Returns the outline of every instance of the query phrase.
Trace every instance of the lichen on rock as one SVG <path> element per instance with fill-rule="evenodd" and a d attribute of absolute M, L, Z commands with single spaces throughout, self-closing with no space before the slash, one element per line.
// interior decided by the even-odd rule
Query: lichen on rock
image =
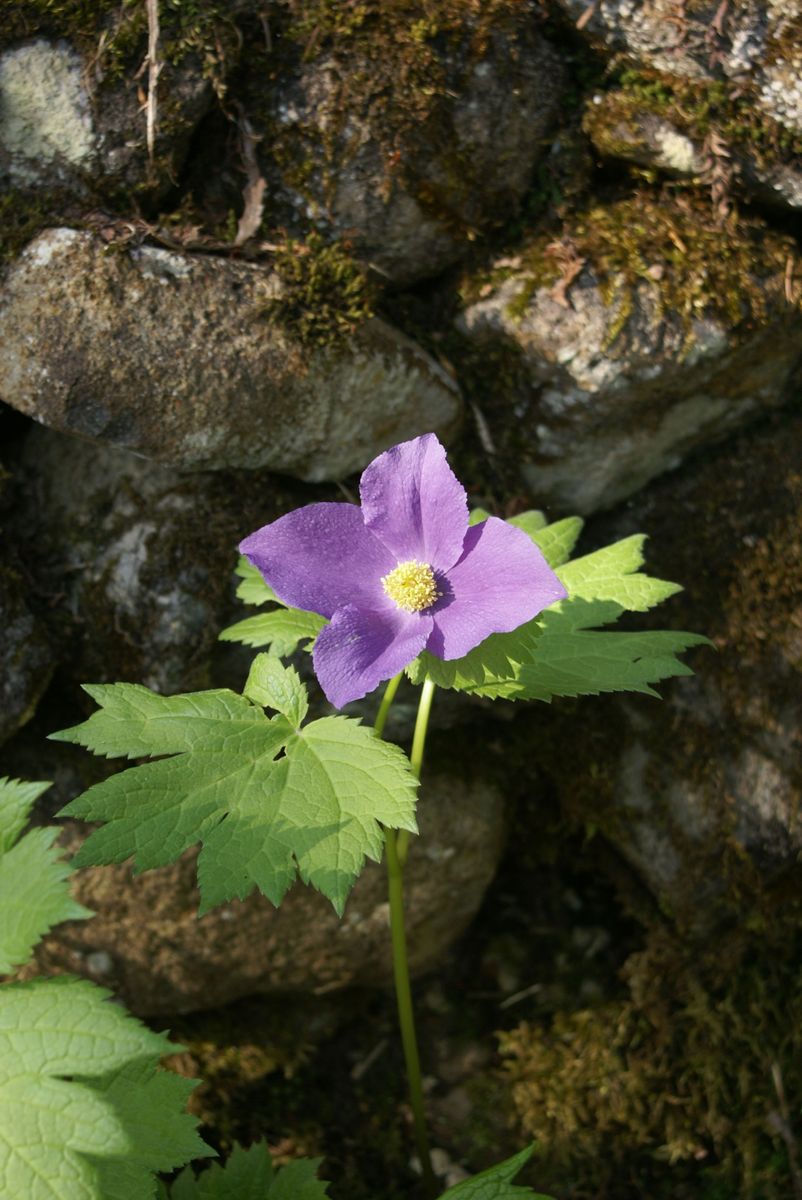
<path fill-rule="evenodd" d="M 4 52 L 0 58 L 0 172 L 5 158 L 11 184 L 22 185 L 63 183 L 75 170 L 89 172 L 95 159 L 96 141 L 89 99 L 84 83 L 81 57 L 66 43 L 53 43 L 40 39 Z"/>
<path fill-rule="evenodd" d="M 466 306 L 457 324 L 476 346 L 516 343 L 528 369 L 528 383 L 517 370 L 514 392 L 490 396 L 486 406 L 499 445 L 522 462 L 521 473 L 540 501 L 586 512 L 613 504 L 680 460 L 691 449 L 714 440 L 761 411 L 791 399 L 790 380 L 798 359 L 798 284 L 789 300 L 786 271 L 795 260 L 795 243 L 757 219 L 734 212 L 722 223 L 705 199 L 688 192 L 677 196 L 642 188 L 634 196 L 608 203 L 593 203 L 565 219 L 561 233 L 543 232 L 463 285 Z"/>

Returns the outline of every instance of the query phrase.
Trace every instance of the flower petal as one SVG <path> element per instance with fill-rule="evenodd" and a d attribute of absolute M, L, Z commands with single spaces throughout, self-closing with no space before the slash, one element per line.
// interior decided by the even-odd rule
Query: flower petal
<path fill-rule="evenodd" d="M 377 457 L 364 471 L 359 485 L 365 524 L 387 547 L 399 562 L 416 560 L 429 564 L 435 571 L 445 571 L 459 559 L 468 522 L 466 492 L 447 464 L 445 450 L 435 435 L 430 433 L 395 446 Z"/>
<path fill-rule="evenodd" d="M 330 624 L 323 628 L 314 646 L 313 657 L 315 673 L 329 701 L 338 708 L 371 692 L 383 681 L 395 675 L 416 658 L 423 648 L 432 629 L 432 618 L 428 614 L 403 612 L 390 606 L 369 610 L 346 605 L 335 613 Z"/>
<path fill-rule="evenodd" d="M 434 628 L 426 649 L 441 659 L 449 660 L 462 657 L 492 633 L 513 631 L 550 605 L 565 597 L 567 592 L 539 550 L 525 533 L 497 518 L 492 517 L 468 530 L 461 559 L 447 574 L 447 586 L 443 597 L 432 610 Z"/>
<path fill-rule="evenodd" d="M 238 548 L 262 573 L 279 598 L 286 604 L 329 617 L 343 605 L 362 602 L 367 606 L 376 605 L 382 598 L 381 577 L 395 566 L 395 559 L 376 537 L 365 527 L 360 509 L 356 505 L 324 502 L 306 506 L 289 513 L 245 538 Z"/>

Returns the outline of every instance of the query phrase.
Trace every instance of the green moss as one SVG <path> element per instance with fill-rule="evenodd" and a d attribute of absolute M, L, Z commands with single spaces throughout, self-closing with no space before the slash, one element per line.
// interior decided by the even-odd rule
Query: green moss
<path fill-rule="evenodd" d="M 389 153 L 393 151 L 400 136 L 427 121 L 446 88 L 446 75 L 438 41 L 471 38 L 478 54 L 495 17 L 515 7 L 509 0 L 494 0 L 489 4 L 481 4 L 476 0 L 437 0 L 424 6 L 417 0 L 403 0 L 390 6 L 382 0 L 360 0 L 347 6 L 336 0 L 289 0 L 286 37 L 299 46 L 303 60 L 312 61 L 325 54 L 350 63 L 350 70 L 341 72 L 332 108 L 345 114 L 351 110 L 367 114 Z"/>
<path fill-rule="evenodd" d="M 622 974 L 629 992 L 623 1000 L 591 1009 L 559 1013 L 546 1025 L 523 1024 L 501 1037 L 506 1069 L 523 1129 L 538 1140 L 547 1167 L 546 1187 L 573 1180 L 569 1196 L 603 1195 L 614 1180 L 631 1182 L 615 1193 L 618 1198 L 717 1194 L 753 1200 L 782 1200 L 794 1192 L 785 1146 L 770 1116 L 780 1108 L 776 1079 L 792 1102 L 802 1087 L 802 969 L 800 965 L 802 898 L 798 890 L 792 901 L 777 909 L 771 927 L 757 933 L 741 928 L 720 939 L 707 953 L 682 945 L 663 929 L 653 928 L 644 950 L 629 957 Z"/>
<path fill-rule="evenodd" d="M 734 331 L 765 323 L 772 308 L 778 307 L 779 294 L 768 289 L 766 281 L 783 273 L 789 255 L 794 253 L 793 240 L 771 231 L 763 222 L 733 212 L 725 223 L 717 219 L 707 198 L 690 193 L 678 197 L 640 190 L 633 198 L 612 205 L 592 207 L 573 221 L 570 235 L 581 257 L 586 257 L 597 272 L 606 301 L 610 303 L 621 289 L 630 293 L 640 279 L 659 283 L 661 312 L 678 314 L 689 334 L 692 320 L 704 315 L 720 318 Z"/>
<path fill-rule="evenodd" d="M 793 239 L 769 228 L 764 222 L 733 210 L 725 222 L 715 217 L 709 199 L 689 189 L 680 193 L 643 187 L 627 199 L 582 208 L 566 220 L 560 239 L 551 231 L 533 239 L 509 259 L 464 283 L 461 297 L 468 303 L 492 291 L 510 277 L 520 283 L 506 311 L 514 320 L 524 316 L 537 289 L 552 286 L 561 276 L 561 262 L 567 257 L 583 259 L 598 279 L 605 304 L 618 306 L 619 314 L 609 340 L 611 345 L 626 324 L 633 308 L 635 288 L 643 281 L 659 291 L 659 314 L 678 315 L 687 334 L 687 349 L 693 343 L 692 322 L 703 316 L 718 318 L 737 336 L 765 323 L 775 313 L 789 308 L 781 284 L 787 261 L 797 253 Z"/>
<path fill-rule="evenodd" d="M 4 18 L 2 43 L 40 35 L 65 38 L 91 58 L 96 75 L 101 81 L 114 81 L 140 66 L 146 50 L 147 16 L 144 3 L 139 0 L 22 0 Z M 193 54 L 200 60 L 204 72 L 222 91 L 224 67 L 239 41 L 226 0 L 159 0 L 161 54 L 166 62 L 176 64 Z"/>
<path fill-rule="evenodd" d="M 734 150 L 750 154 L 762 163 L 776 161 L 790 162 L 802 155 L 802 136 L 773 120 L 756 105 L 754 96 L 748 87 L 737 87 L 728 81 L 707 81 L 667 75 L 651 70 L 626 69 L 613 77 L 614 89 L 605 96 L 601 105 L 589 106 L 586 115 L 586 126 L 590 134 L 602 121 L 634 119 L 638 112 L 649 112 L 669 120 L 690 137 L 701 143 L 713 131 Z"/>
<path fill-rule="evenodd" d="M 104 24 L 120 7 L 119 0 L 23 0 L 15 5 L 7 5 L 3 17 L 2 43 L 33 36 L 40 33 L 63 36 L 77 43 L 95 42 Z"/>
<path fill-rule="evenodd" d="M 56 220 L 53 214 L 57 211 L 59 198 L 57 194 L 38 193 L 33 196 L 12 188 L 0 195 L 0 264 L 12 260 L 36 234 Z"/>
<path fill-rule="evenodd" d="M 282 281 L 282 295 L 268 302 L 267 313 L 286 327 L 291 334 L 302 342 L 317 345 L 334 345 L 349 338 L 357 328 L 374 314 L 376 291 L 364 269 L 338 244 L 328 244 L 319 236 L 313 235 L 305 243 L 290 239 L 276 252 L 273 264 Z"/>
<path fill-rule="evenodd" d="M 347 121 L 352 116 L 367 127 L 384 160 L 388 198 L 396 178 L 430 215 L 444 222 L 457 236 L 470 241 L 477 233 L 462 211 L 471 207 L 474 190 L 471 161 L 463 161 L 456 150 L 448 116 L 454 94 L 460 91 L 462 70 L 470 68 L 486 51 L 491 33 L 508 32 L 511 42 L 531 34 L 531 14 L 523 15 L 518 0 L 403 0 L 389 5 L 382 0 L 357 0 L 344 6 L 340 0 L 288 0 L 271 24 L 274 51 L 256 44 L 249 50 L 257 82 L 247 103 L 266 129 L 266 142 L 287 183 L 314 204 L 322 193 L 328 201 L 327 182 L 337 178 L 341 164 L 360 148 L 360 138 L 349 143 Z M 288 128 L 263 106 L 264 78 L 323 58 L 334 67 L 327 75 L 326 93 L 307 129 Z M 430 153 L 434 145 L 444 176 L 436 180 L 419 178 L 420 139 Z M 514 55 L 511 51 L 510 70 L 514 72 Z"/>
<path fill-rule="evenodd" d="M 141 60 L 146 32 L 145 6 L 134 0 L 21 0 L 5 18 L 0 42 L 5 43 L 39 35 L 66 39 L 91 59 L 96 77 L 100 79 L 117 79 L 123 71 L 126 64 L 132 65 L 139 50 L 138 66 Z"/>

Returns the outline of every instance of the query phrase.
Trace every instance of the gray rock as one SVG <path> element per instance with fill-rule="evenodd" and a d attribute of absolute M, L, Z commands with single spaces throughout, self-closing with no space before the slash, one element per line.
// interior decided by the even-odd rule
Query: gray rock
<path fill-rule="evenodd" d="M 290 66 L 267 98 L 267 121 L 257 152 L 270 185 L 276 220 L 304 230 L 311 219 L 321 230 L 350 240 L 357 254 L 393 282 L 404 284 L 432 276 L 459 259 L 469 241 L 486 228 L 503 222 L 514 213 L 530 184 L 533 167 L 545 149 L 565 85 L 565 73 L 553 48 L 533 30 L 532 13 L 524 9 L 515 27 L 495 28 L 488 37 L 476 31 L 467 15 L 459 36 L 443 34 L 426 80 L 418 80 L 413 67 L 399 66 L 398 77 L 386 77 L 385 51 L 363 44 Z M 417 120 L 414 106 L 426 101 Z M 484 37 L 480 54 L 473 42 Z"/>
<path fill-rule="evenodd" d="M 601 237 L 604 222 L 614 217 L 615 252 L 638 236 L 642 250 L 629 273 L 595 267 L 580 240 L 551 245 L 571 253 L 577 273 L 568 289 L 554 283 L 537 286 L 533 271 L 549 266 L 548 256 L 523 253 L 461 314 L 460 325 L 479 351 L 504 352 L 515 367 L 513 384 L 505 385 L 503 374 L 485 412 L 495 441 L 505 459 L 519 464 L 524 483 L 539 502 L 584 514 L 608 507 L 637 491 L 653 477 L 680 464 L 689 453 L 726 435 L 760 413 L 794 398 L 800 360 L 800 318 L 783 297 L 784 251 L 775 247 L 773 262 L 758 238 L 751 250 L 746 242 L 739 281 L 721 280 L 734 294 L 741 319 L 715 307 L 719 299 L 708 279 L 716 243 L 695 243 L 694 214 L 658 201 L 652 224 L 646 196 L 622 208 L 588 214 L 584 226 L 588 239 Z M 665 236 L 664 218 L 674 222 L 670 230 L 685 248 L 671 263 L 655 240 Z M 709 290 L 678 314 L 671 298 L 686 285 L 690 296 L 700 284 Z M 759 310 L 750 315 L 745 306 L 750 285 Z M 597 258 L 605 259 L 607 242 L 596 243 Z M 722 230 L 730 256 L 734 235 Z M 697 254 L 704 270 L 693 265 Z"/>
<path fill-rule="evenodd" d="M 0 627 L 4 631 L 0 648 L 0 744 L 15 733 L 31 718 L 50 679 L 55 663 L 53 654 L 43 625 L 34 615 L 28 605 L 23 575 L 6 561 L 0 564 Z"/>
<path fill-rule="evenodd" d="M 296 884 L 278 910 L 259 895 L 218 907 L 198 920 L 194 854 L 185 855 L 177 864 L 133 877 L 127 866 L 87 868 L 76 876 L 75 895 L 97 913 L 91 921 L 64 924 L 44 941 L 37 958 L 42 970 L 78 972 L 112 987 L 133 1011 L 144 1016 L 214 1007 L 250 994 L 316 990 L 322 992 L 354 985 L 386 986 L 392 979 L 385 866 L 368 863 L 348 900 L 343 920 L 339 920 L 327 900 L 312 889 Z M 504 839 L 504 799 L 494 785 L 482 778 L 432 774 L 423 788 L 419 811 L 421 838 L 413 839 L 406 874 L 406 906 L 411 970 L 416 975 L 434 967 L 474 915 L 497 866 Z M 77 826 L 69 824 L 62 839 L 66 850 L 75 850 L 83 838 Z"/>
<path fill-rule="evenodd" d="M 713 186 L 717 168 L 724 169 L 728 191 L 749 194 L 767 204 L 796 211 L 802 209 L 802 168 L 797 160 L 785 162 L 773 161 L 749 146 L 748 138 L 733 144 L 720 137 L 718 163 L 705 137 L 691 129 L 669 109 L 667 115 L 649 111 L 622 91 L 596 95 L 588 107 L 583 126 L 601 155 L 652 167 L 675 178 L 694 179 L 702 185 Z"/>
<path fill-rule="evenodd" d="M 267 467 L 309 480 L 336 479 L 358 469 L 386 447 L 430 429 L 446 435 L 456 424 L 460 409 L 458 390 L 448 375 L 410 340 L 379 320 L 371 320 L 336 346 L 308 346 L 267 310 L 282 294 L 282 280 L 267 268 L 210 256 L 181 254 L 149 246 L 112 251 L 90 233 L 60 228 L 40 234 L 8 269 L 0 294 L 0 399 L 50 427 L 97 438 L 181 468 Z"/>
<path fill-rule="evenodd" d="M 717 0 L 705 0 L 688 11 L 682 0 L 599 0 L 583 27 L 586 36 L 606 53 L 622 54 L 632 62 L 669 74 L 699 79 L 726 78 L 749 92 L 758 108 L 770 118 L 794 132 L 802 132 L 802 39 L 798 33 L 802 4 L 799 0 L 748 0 L 722 7 Z M 557 0 L 560 7 L 576 21 L 582 17 L 589 5 L 583 0 Z"/>
<path fill-rule="evenodd" d="M 637 506 L 611 515 L 593 529 L 593 538 L 607 541 L 639 530 L 650 533 L 648 564 L 651 574 L 681 582 L 686 592 L 642 621 L 655 629 L 664 624 L 706 633 L 714 647 L 696 649 L 690 659 L 696 676 L 661 685 L 662 703 L 635 696 L 585 701 L 570 714 L 552 715 L 547 735 L 556 745 L 570 737 L 571 756 L 555 769 L 556 755 L 547 767 L 566 810 L 582 829 L 590 823 L 628 861 L 661 908 L 684 929 L 701 933 L 760 912 L 770 921 L 770 905 L 783 902 L 782 881 L 795 869 L 802 847 L 802 687 L 802 476 L 802 418 L 777 414 L 756 434 L 744 435 L 642 493 Z"/>
<path fill-rule="evenodd" d="M 191 132 L 211 102 L 212 86 L 195 64 L 178 67 L 166 62 L 160 74 L 152 161 L 147 150 L 146 120 L 136 78 L 99 82 L 89 65 L 68 42 L 40 38 L 7 48 L 0 55 L 0 182 L 24 189 L 37 188 L 54 189 L 79 196 L 116 189 L 145 189 L 156 193 L 173 184 L 184 157 Z"/>
<path fill-rule="evenodd" d="M 62 184 L 91 169 L 95 161 L 96 141 L 89 96 L 85 87 L 80 56 L 65 42 L 52 43 L 38 40 L 4 51 L 0 59 L 0 170 L 5 159 L 7 176 L 14 185 Z"/>
<path fill-rule="evenodd" d="M 168 694 L 209 685 L 210 664 L 221 628 L 241 616 L 232 599 L 237 545 L 246 533 L 306 500 L 300 493 L 263 474 L 181 473 L 115 448 L 32 426 L 18 454 L 18 502 L 9 515 L 5 532 L 22 554 L 31 542 L 38 550 L 29 567 L 36 591 L 55 600 L 45 611 L 64 676 L 76 687 L 83 682 L 134 681 Z M 248 667 L 244 663 L 232 686 L 241 687 Z"/>

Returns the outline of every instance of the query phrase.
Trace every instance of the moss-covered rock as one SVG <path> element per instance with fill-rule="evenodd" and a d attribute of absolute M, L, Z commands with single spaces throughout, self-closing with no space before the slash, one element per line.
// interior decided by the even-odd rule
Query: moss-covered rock
<path fill-rule="evenodd" d="M 148 119 L 143 101 L 144 93 L 135 68 L 101 85 L 91 66 L 97 57 L 82 56 L 69 42 L 39 38 L 8 47 L 0 56 L 0 183 L 26 189 L 58 189 L 73 198 L 108 197 L 131 192 L 143 198 L 153 197 L 173 185 L 183 160 L 193 128 L 210 103 L 213 87 L 195 62 L 179 66 L 164 62 L 155 93 L 153 144 L 149 147 Z"/>
<path fill-rule="evenodd" d="M 268 186 L 267 221 L 303 233 L 312 225 L 326 235 L 350 239 L 357 254 L 395 282 L 406 283 L 435 274 L 464 254 L 467 242 L 512 216 L 522 198 L 557 111 L 565 76 L 557 55 L 536 30 L 534 5 L 503 0 L 467 4 L 446 0 L 423 6 L 413 2 L 390 5 L 370 0 L 346 6 L 324 0 L 314 4 L 288 3 L 276 26 L 271 47 L 253 53 L 242 84 L 242 103 L 260 139 L 255 148 Z"/>
<path fill-rule="evenodd" d="M 645 188 L 624 200 L 594 204 L 567 217 L 561 230 L 543 233 L 462 284 L 466 305 L 458 324 L 477 352 L 509 349 L 514 367 L 482 403 L 499 450 L 506 460 L 519 462 L 522 479 L 539 501 L 587 512 L 611 505 L 683 459 L 691 450 L 715 440 L 757 414 L 792 397 L 793 374 L 799 359 L 799 285 L 789 286 L 788 270 L 795 260 L 795 242 L 735 210 L 723 221 L 706 198 L 689 193 L 677 196 Z"/>
<path fill-rule="evenodd" d="M 802 170 L 799 165 L 802 139 L 760 112 L 751 100 L 723 82 L 698 82 L 651 72 L 623 72 L 622 87 L 594 95 L 584 111 L 583 127 L 599 153 L 608 158 L 621 159 L 680 178 L 692 179 L 716 192 L 724 204 L 735 195 L 745 193 L 773 206 L 795 210 L 802 208 Z"/>
<path fill-rule="evenodd" d="M 730 80 L 763 115 L 796 134 L 802 133 L 802 5 L 799 0 L 744 0 L 721 7 L 717 0 L 689 0 L 688 4 L 669 0 L 644 0 L 636 5 L 624 0 L 599 0 L 582 23 L 584 36 L 607 58 L 615 57 L 635 66 L 699 81 Z M 559 7 L 577 22 L 587 10 L 584 0 L 557 0 Z"/>
<path fill-rule="evenodd" d="M 180 253 L 142 244 L 111 247 L 89 232 L 61 229 L 41 234 L 7 270 L 0 306 L 0 398 L 51 427 L 93 437 L 183 468 L 270 467 L 310 480 L 341 477 L 361 467 L 384 448 L 428 429 L 448 435 L 458 421 L 460 403 L 456 385 L 441 367 L 407 338 L 377 318 L 353 327 L 365 314 L 366 302 L 355 303 L 354 274 L 337 267 L 291 277 L 286 288 L 277 270 L 210 255 Z M 331 322 L 329 341 L 322 338 L 328 312 Z M 316 302 L 315 286 L 329 290 Z"/>
<path fill-rule="evenodd" d="M 601 706 L 587 700 L 570 717 L 572 757 L 564 764 L 556 757 L 547 765 L 566 811 L 578 826 L 599 829 L 640 875 L 660 908 L 680 929 L 701 939 L 730 922 L 757 929 L 770 927 L 795 875 L 802 842 L 800 752 L 802 745 L 800 599 L 802 588 L 802 479 L 799 470 L 802 424 L 799 414 L 776 415 L 765 428 L 731 443 L 688 465 L 680 475 L 656 483 L 639 498 L 637 513 L 627 509 L 602 521 L 593 534 L 604 541 L 639 530 L 651 534 L 649 564 L 653 574 L 683 582 L 687 591 L 671 601 L 664 616 L 676 627 L 695 629 L 711 637 L 717 652 L 702 648 L 693 654 L 694 677 L 667 687 L 663 704 L 639 697 L 612 699 Z M 559 718 L 551 742 L 560 746 Z"/>
<path fill-rule="evenodd" d="M 622 973 L 623 994 L 608 987 L 596 1005 L 563 1000 L 503 1038 L 508 1077 L 524 1131 L 538 1141 L 543 1156 L 540 1186 L 567 1197 L 663 1198 L 736 1197 L 740 1200 L 778 1200 L 793 1193 L 794 1161 L 788 1160 L 795 1099 L 800 1089 L 801 810 L 802 690 L 802 475 L 802 417 L 776 414 L 763 427 L 691 462 L 677 475 L 654 484 L 632 505 L 591 525 L 594 544 L 643 529 L 651 535 L 648 557 L 652 573 L 684 582 L 687 590 L 664 607 L 663 622 L 706 632 L 716 647 L 694 653 L 695 677 L 667 685 L 662 704 L 643 697 L 581 701 L 564 710 L 521 714 L 515 719 L 522 747 L 539 769 L 538 794 L 553 792 L 561 806 L 565 826 L 590 838 L 599 864 L 615 881 L 624 906 L 643 925 L 642 947 L 628 958 Z M 658 610 L 641 621 L 653 627 L 662 623 Z M 531 837 L 540 835 L 542 812 L 536 812 Z"/>
<path fill-rule="evenodd" d="M 507 1079 L 523 1133 L 538 1140 L 540 1184 L 570 1200 L 593 1196 L 629 1200 L 695 1200 L 699 1197 L 734 1200 L 782 1200 L 793 1193 L 795 1164 L 789 1157 L 790 1140 L 784 1136 L 800 1086 L 800 896 L 772 925 L 771 933 L 734 930 L 703 953 L 656 928 L 649 933 L 644 949 L 629 958 L 623 971 L 626 996 L 598 1006 L 557 1013 L 550 1021 L 523 1023 L 500 1039 Z"/>

